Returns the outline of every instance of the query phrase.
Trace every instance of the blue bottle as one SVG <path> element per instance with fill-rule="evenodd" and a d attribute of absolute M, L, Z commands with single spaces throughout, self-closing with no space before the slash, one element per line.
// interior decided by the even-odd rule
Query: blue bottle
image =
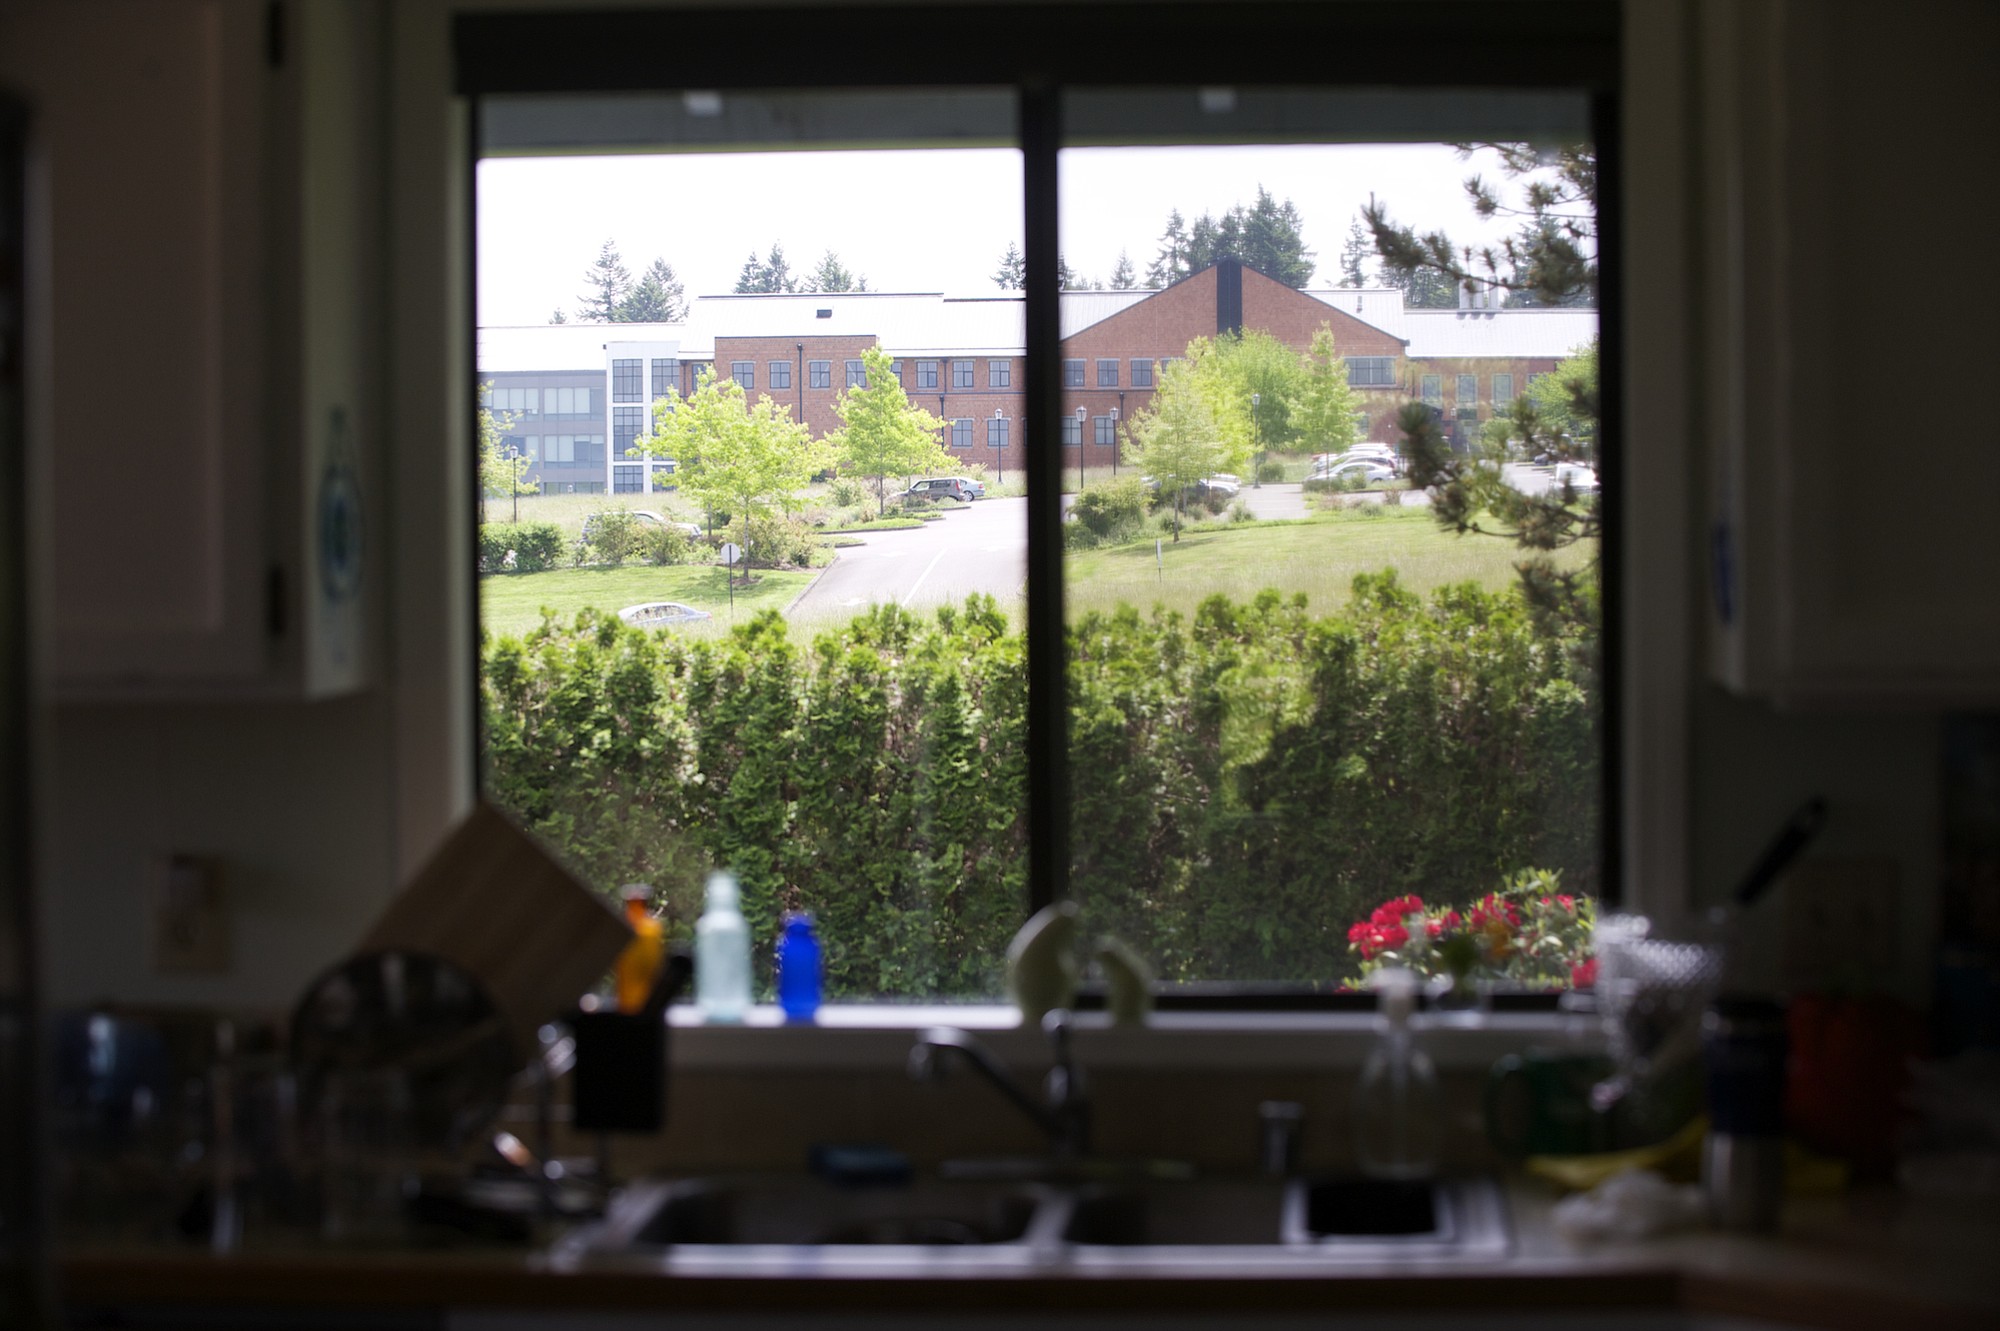
<path fill-rule="evenodd" d="M 816 935 L 812 916 L 802 911 L 786 915 L 776 949 L 776 985 L 778 1002 L 787 1022 L 811 1022 L 821 1003 L 822 987 L 822 950 Z"/>

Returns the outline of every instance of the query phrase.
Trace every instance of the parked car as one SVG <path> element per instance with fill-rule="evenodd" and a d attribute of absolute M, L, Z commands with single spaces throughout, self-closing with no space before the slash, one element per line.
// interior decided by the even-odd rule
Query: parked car
<path fill-rule="evenodd" d="M 1577 492 L 1582 494 L 1597 493 L 1600 488 L 1598 477 L 1591 467 L 1578 463 L 1558 463 L 1552 470 L 1552 488 L 1559 488 L 1567 483 Z"/>
<path fill-rule="evenodd" d="M 905 493 L 905 499 L 934 500 L 949 499 L 968 504 L 973 502 L 978 496 L 974 483 L 963 477 L 940 477 L 921 480 L 913 483 Z"/>
<path fill-rule="evenodd" d="M 1393 466 L 1378 460 L 1356 459 L 1328 467 L 1324 470 L 1316 469 L 1307 479 L 1343 483 L 1356 478 L 1365 486 L 1376 486 L 1396 479 L 1397 473 Z"/>
<path fill-rule="evenodd" d="M 975 477 L 962 477 L 972 489 L 974 499 L 980 499 L 985 497 L 986 491 L 982 480 Z"/>
<path fill-rule="evenodd" d="M 624 623 L 643 628 L 653 628 L 711 619 L 711 613 L 679 602 L 664 601 L 629 606 L 617 612 Z"/>
<path fill-rule="evenodd" d="M 610 510 L 626 512 L 642 526 L 653 525 L 677 528 L 698 539 L 704 534 L 700 524 L 672 520 L 655 511 L 642 509 Z M 604 514 L 598 513 L 587 516 L 582 527 L 582 535 L 586 541 L 591 537 L 595 527 Z"/>

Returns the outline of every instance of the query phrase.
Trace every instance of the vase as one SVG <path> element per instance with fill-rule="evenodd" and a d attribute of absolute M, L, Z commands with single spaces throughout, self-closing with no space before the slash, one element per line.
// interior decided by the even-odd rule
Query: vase
<path fill-rule="evenodd" d="M 1431 1014 L 1436 1023 L 1454 1025 L 1479 1025 L 1491 1007 L 1491 987 L 1487 979 L 1474 973 L 1459 976 L 1443 975 L 1434 980 L 1428 987 Z"/>

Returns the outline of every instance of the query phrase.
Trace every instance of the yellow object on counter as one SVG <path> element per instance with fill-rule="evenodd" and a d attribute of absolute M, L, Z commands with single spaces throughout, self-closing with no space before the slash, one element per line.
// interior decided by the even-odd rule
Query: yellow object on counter
<path fill-rule="evenodd" d="M 651 888 L 643 884 L 632 884 L 623 889 L 626 920 L 634 937 L 617 959 L 614 972 L 618 1010 L 624 1013 L 635 1014 L 643 1010 L 658 976 L 664 951 L 663 925 L 651 915 Z"/>
<path fill-rule="evenodd" d="M 1530 1156 L 1523 1162 L 1527 1172 L 1571 1191 L 1589 1190 L 1614 1175 L 1630 1170 L 1650 1169 L 1676 1181 L 1690 1181 L 1699 1176 L 1701 1145 L 1708 1128 L 1707 1116 L 1697 1116 L 1670 1138 L 1650 1146 L 1623 1151 L 1571 1156 Z"/>

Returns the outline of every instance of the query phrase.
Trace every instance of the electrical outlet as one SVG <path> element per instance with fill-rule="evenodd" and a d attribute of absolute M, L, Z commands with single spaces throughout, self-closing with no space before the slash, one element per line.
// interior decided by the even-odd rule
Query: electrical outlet
<path fill-rule="evenodd" d="M 1873 990 L 1882 988 L 1899 961 L 1898 869 L 1893 859 L 1804 860 L 1787 875 L 1784 890 L 1783 974 L 1786 989 L 1792 992 Z"/>
<path fill-rule="evenodd" d="M 157 861 L 154 870 L 154 966 L 159 973 L 188 974 L 219 974 L 228 971 L 231 960 L 231 936 L 221 862 L 210 856 L 174 854 Z"/>

